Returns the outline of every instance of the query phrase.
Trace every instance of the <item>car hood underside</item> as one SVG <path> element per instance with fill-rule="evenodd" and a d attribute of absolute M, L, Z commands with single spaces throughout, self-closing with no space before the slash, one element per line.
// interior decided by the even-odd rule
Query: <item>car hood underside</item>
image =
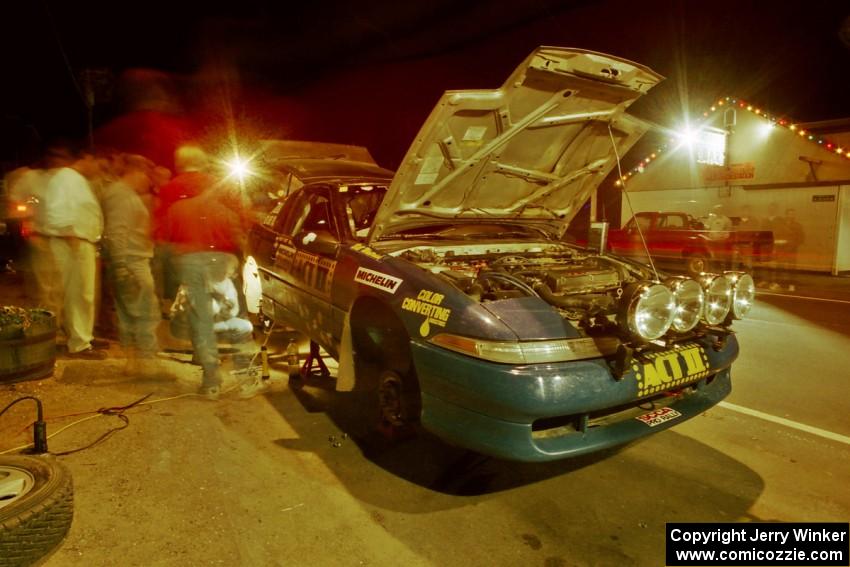
<path fill-rule="evenodd" d="M 536 221 L 546 226 L 551 235 L 559 237 L 586 200 L 616 164 L 616 154 L 623 155 L 647 129 L 645 123 L 625 113 L 626 108 L 663 78 L 649 69 L 629 61 L 584 50 L 540 46 L 510 76 L 498 90 L 446 91 L 421 129 L 394 178 L 373 224 L 370 240 L 425 224 L 482 218 Z"/>

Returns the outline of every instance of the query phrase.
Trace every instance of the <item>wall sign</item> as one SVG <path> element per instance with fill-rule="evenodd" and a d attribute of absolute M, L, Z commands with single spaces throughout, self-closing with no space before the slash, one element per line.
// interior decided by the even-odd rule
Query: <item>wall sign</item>
<path fill-rule="evenodd" d="M 835 195 L 812 195 L 812 202 L 835 202 Z"/>

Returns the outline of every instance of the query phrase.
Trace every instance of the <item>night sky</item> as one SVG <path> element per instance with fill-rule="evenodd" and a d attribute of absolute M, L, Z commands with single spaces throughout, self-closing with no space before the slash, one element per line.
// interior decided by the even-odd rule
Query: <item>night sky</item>
<path fill-rule="evenodd" d="M 496 87 L 535 46 L 544 44 L 586 48 L 644 63 L 668 79 L 633 107 L 635 114 L 669 126 L 680 122 L 685 111 L 697 116 L 718 97 L 730 95 L 743 98 L 770 111 L 802 122 L 850 117 L 850 1 L 717 2 L 657 0 L 641 1 L 444 1 L 403 3 L 314 1 L 302 3 L 246 0 L 215 8 L 199 3 L 160 2 L 100 4 L 35 0 L 27 6 L 3 7 L 3 146 L 6 153 L 24 138 L 84 137 L 87 129 L 86 110 L 73 79 L 84 68 L 108 69 L 112 76 L 95 105 L 95 125 L 101 127 L 129 108 L 140 83 L 126 80 L 155 74 L 128 69 L 158 70 L 180 95 L 171 110 L 193 114 L 212 130 L 229 115 L 248 133 L 368 145 L 380 164 L 395 168 L 442 90 Z"/>

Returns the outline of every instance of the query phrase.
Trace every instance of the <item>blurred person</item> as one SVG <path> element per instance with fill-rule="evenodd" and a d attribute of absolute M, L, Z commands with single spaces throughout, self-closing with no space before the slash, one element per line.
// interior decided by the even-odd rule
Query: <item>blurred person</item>
<path fill-rule="evenodd" d="M 762 287 L 766 286 L 773 291 L 777 291 L 781 289 L 781 285 L 779 281 L 780 277 L 779 273 L 783 255 L 788 241 L 788 237 L 785 219 L 779 215 L 779 207 L 774 201 L 768 205 L 768 214 L 762 225 L 762 230 L 771 231 L 773 235 L 774 248 L 772 257 L 767 272 L 767 277 L 765 282 L 761 282 Z"/>
<path fill-rule="evenodd" d="M 105 224 L 103 243 L 104 256 L 107 262 L 107 274 L 112 285 L 118 321 L 119 338 L 127 358 L 127 365 L 124 370 L 125 374 L 156 371 L 155 357 L 158 347 L 156 329 L 161 318 L 151 267 L 154 249 L 151 231 L 151 213 L 143 200 L 151 194 L 153 164 L 141 156 L 122 155 L 113 163 L 117 178 L 102 189 L 101 200 Z"/>
<path fill-rule="evenodd" d="M 26 210 L 20 213 L 22 224 L 21 232 L 24 237 L 29 266 L 33 279 L 36 303 L 58 315 L 61 308 L 61 296 L 58 289 L 58 276 L 49 246 L 49 238 L 44 231 L 44 196 L 49 176 L 45 169 L 25 167 L 21 167 L 9 173 L 6 178 L 10 203 L 16 206 L 23 206 Z"/>
<path fill-rule="evenodd" d="M 88 156 L 74 161 L 69 151 L 62 149 L 53 149 L 48 156 L 49 175 L 44 194 L 44 219 L 43 234 L 49 237 L 49 247 L 58 277 L 57 295 L 61 297 L 61 322 L 68 339 L 67 346 L 69 356 L 75 358 L 102 359 L 106 357 L 105 352 L 93 350 L 97 259 L 97 246 L 103 232 L 103 218 L 100 206 L 85 175 L 97 176 L 99 164 Z"/>
<path fill-rule="evenodd" d="M 711 240 L 724 240 L 729 238 L 732 227 L 731 219 L 723 213 L 723 205 L 718 204 L 713 206 L 711 211 L 703 218 L 703 224 L 708 232 L 706 236 Z M 723 256 L 718 258 L 714 261 L 717 266 L 722 269 L 727 269 L 735 264 L 736 258 Z"/>
<path fill-rule="evenodd" d="M 237 274 L 238 262 L 234 256 L 228 263 L 223 277 L 217 280 L 218 274 L 211 277 L 208 287 L 211 299 L 210 308 L 212 315 L 213 329 L 217 343 L 228 343 L 234 346 L 236 351 L 233 355 L 234 369 L 237 373 L 245 372 L 246 378 L 242 379 L 239 394 L 241 398 L 248 398 L 263 390 L 266 386 L 260 377 L 249 372 L 249 367 L 254 355 L 253 348 L 253 325 L 243 312 L 239 295 L 234 281 Z M 181 285 L 171 309 L 170 331 L 174 337 L 192 339 L 192 328 L 190 318 L 191 305 L 187 285 Z M 211 397 L 208 391 L 202 389 L 202 393 Z"/>
<path fill-rule="evenodd" d="M 158 197 L 162 186 L 168 183 L 172 177 L 172 171 L 163 166 L 154 165 L 150 172 L 150 176 L 152 184 L 152 190 L 151 195 Z"/>
<path fill-rule="evenodd" d="M 171 172 L 164 168 L 157 168 L 154 172 L 158 183 L 153 217 L 155 248 L 154 263 L 154 273 L 158 295 L 162 300 L 174 300 L 179 285 L 170 244 L 164 236 L 163 222 L 168 211 L 176 202 L 196 196 L 206 188 L 214 185 L 216 181 L 209 172 L 210 164 L 208 156 L 198 145 L 186 144 L 177 148 L 174 157 L 176 175 L 171 179 Z"/>
<path fill-rule="evenodd" d="M 729 232 L 732 227 L 732 223 L 728 216 L 725 215 L 721 204 L 717 204 L 712 209 L 703 219 L 704 225 L 709 232 L 708 238 L 715 240 L 721 240 L 729 237 Z"/>
<path fill-rule="evenodd" d="M 757 231 L 761 229 L 761 222 L 752 213 L 752 209 L 750 205 L 744 205 L 741 210 L 740 220 L 734 228 L 737 231 Z M 754 252 L 751 246 L 747 246 L 741 253 L 737 260 L 741 263 L 742 268 L 752 274 L 753 266 Z"/>
<path fill-rule="evenodd" d="M 785 285 L 788 291 L 796 291 L 795 279 L 795 275 L 797 268 L 797 259 L 799 248 L 803 243 L 805 239 L 804 231 L 802 225 L 796 219 L 796 210 L 788 208 L 783 219 L 785 238 L 785 242 L 780 251 L 780 271 L 779 276 L 780 278 L 779 285 Z"/>
<path fill-rule="evenodd" d="M 749 230 L 760 230 L 761 226 L 761 223 L 759 219 L 753 215 L 751 205 L 744 205 L 741 210 L 740 220 L 735 229 L 740 231 Z"/>
<path fill-rule="evenodd" d="M 208 175 L 204 175 L 207 186 L 195 185 L 199 192 L 196 196 L 178 200 L 167 209 L 162 222 L 160 237 L 172 247 L 180 283 L 185 287 L 187 299 L 187 312 L 195 358 L 201 365 L 203 372 L 199 393 L 211 399 L 218 399 L 222 382 L 218 353 L 213 304 L 215 286 L 233 275 L 245 248 L 248 218 L 241 194 Z M 173 181 L 180 179 L 180 174 Z"/>

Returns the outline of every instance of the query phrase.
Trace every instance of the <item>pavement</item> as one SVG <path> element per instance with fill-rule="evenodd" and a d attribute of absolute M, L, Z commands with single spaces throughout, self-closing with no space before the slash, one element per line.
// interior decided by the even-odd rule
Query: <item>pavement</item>
<path fill-rule="evenodd" d="M 65 542 L 43 567 L 230 565 L 539 565 L 545 567 L 663 565 L 665 522 L 846 521 L 850 516 L 846 471 L 850 469 L 850 425 L 845 383 L 850 360 L 850 278 L 801 272 L 796 291 L 761 291 L 751 316 L 735 324 L 742 350 L 733 370 L 734 392 L 721 406 L 645 441 L 590 457 L 542 464 L 523 464 L 480 458 L 426 436 L 390 447 L 364 434 L 351 411 L 352 395 L 333 391 L 333 384 L 311 382 L 301 389 L 289 388 L 283 354 L 290 338 L 285 332 L 271 334 L 272 372 L 268 392 L 243 401 L 231 393 L 214 403 L 194 395 L 201 373 L 177 343 L 155 373 L 135 378 L 122 375 L 122 352 L 113 341 L 107 361 L 59 360 L 53 378 L 0 386 L 0 407 L 20 396 L 33 395 L 44 401 L 51 449 L 72 472 L 75 485 L 75 518 Z M 28 442 L 32 409 L 20 403 L 0 420 L 0 451 Z M 0 303 L 21 304 L 24 289 L 0 277 Z M 95 415 L 96 410 L 130 404 L 153 394 L 126 413 L 127 427 L 113 415 Z"/>
<path fill-rule="evenodd" d="M 789 291 L 787 287 L 780 290 L 771 290 L 763 286 L 758 287 L 759 293 L 782 295 L 795 295 L 815 298 L 850 301 L 850 275 L 841 275 L 835 276 L 820 272 L 794 272 L 790 280 L 796 289 Z M 757 284 L 768 281 L 764 272 L 757 270 L 753 275 Z"/>

